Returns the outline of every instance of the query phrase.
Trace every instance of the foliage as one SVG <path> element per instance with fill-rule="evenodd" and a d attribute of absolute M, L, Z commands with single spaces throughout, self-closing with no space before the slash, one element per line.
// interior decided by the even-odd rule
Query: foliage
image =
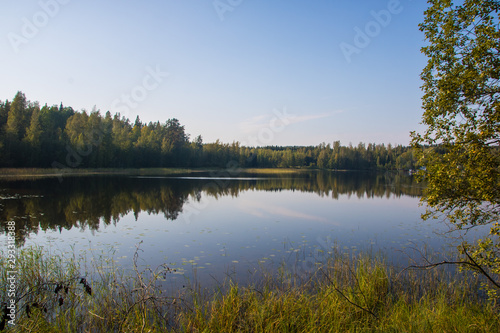
<path fill-rule="evenodd" d="M 165 123 L 157 122 L 142 123 L 138 116 L 134 123 L 118 114 L 112 116 L 109 111 L 103 116 L 95 107 L 89 114 L 87 111 L 75 112 L 71 107 L 55 106 L 50 107 L 46 105 L 41 108 L 38 102 L 30 102 L 22 92 L 18 92 L 13 101 L 0 102 L 0 167 L 53 167 L 58 169 L 71 168 L 117 168 L 186 167 L 211 167 L 230 168 L 235 166 L 242 167 L 275 168 L 308 168 L 361 170 L 372 169 L 416 169 L 416 164 L 411 148 L 373 143 L 343 146 L 336 140 L 333 145 L 323 143 L 317 146 L 301 147 L 242 147 L 239 142 L 227 143 L 217 142 L 204 144 L 201 135 L 196 136 L 191 143 L 184 127 L 176 118 L 167 119 Z"/>
<path fill-rule="evenodd" d="M 500 236 L 498 223 L 500 216 L 500 74 L 500 39 L 499 20 L 500 2 L 496 0 L 466 0 L 456 6 L 449 0 L 431 0 L 420 28 L 424 33 L 429 44 L 421 50 L 428 58 L 428 63 L 421 75 L 423 82 L 423 124 L 428 126 L 423 134 L 412 133 L 414 146 L 419 148 L 420 163 L 427 168 L 422 174 L 428 184 L 423 199 L 430 207 L 424 218 L 444 216 L 458 229 L 468 229 L 478 226 L 490 226 L 490 236 L 473 244 L 464 244 L 463 251 L 465 258 L 478 264 L 498 280 L 500 272 Z M 424 149 L 422 145 L 432 145 Z"/>

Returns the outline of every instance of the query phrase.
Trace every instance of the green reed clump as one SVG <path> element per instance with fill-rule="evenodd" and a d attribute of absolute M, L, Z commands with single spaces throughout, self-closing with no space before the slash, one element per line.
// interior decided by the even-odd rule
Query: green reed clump
<path fill-rule="evenodd" d="M 41 247 L 35 246 L 19 250 L 17 255 L 16 300 L 16 318 L 14 326 L 6 324 L 5 328 L 9 332 L 125 332 L 164 331 L 169 329 L 177 303 L 175 297 L 163 295 L 159 283 L 165 280 L 170 271 L 168 267 L 163 265 L 154 270 L 148 268 L 140 270 L 137 262 L 139 249 L 135 252 L 132 273 L 126 274 L 116 266 L 115 262 L 109 254 L 102 254 L 87 260 L 85 256 L 67 256 L 61 253 L 55 254 L 48 252 Z M 8 262 L 2 254 L 0 261 L 0 285 L 7 285 Z M 10 298 L 3 287 L 0 297 L 4 302 Z"/>
<path fill-rule="evenodd" d="M 139 246 L 133 257 L 133 269 L 127 274 L 117 267 L 109 252 L 91 257 L 51 253 L 40 247 L 29 247 L 18 251 L 17 260 L 17 317 L 15 326 L 5 326 L 8 332 L 251 332 L 402 332 L 496 332 L 500 330 L 499 308 L 479 294 L 480 282 L 471 275 L 437 269 L 427 271 L 409 270 L 403 271 L 397 270 L 376 257 L 362 254 L 350 255 L 334 252 L 329 260 L 310 269 L 307 273 L 291 271 L 285 265 L 273 271 L 260 267 L 260 278 L 252 285 L 240 286 L 228 280 L 212 289 L 203 289 L 197 286 L 176 295 L 166 295 L 161 286 L 172 270 L 163 265 L 155 269 L 139 269 Z M 6 285 L 8 263 L 2 254 L 0 261 L 0 284 Z M 6 289 L 1 289 L 2 302 L 7 299 Z"/>
<path fill-rule="evenodd" d="M 364 255 L 344 256 L 338 254 L 323 265 L 319 266 L 305 277 L 298 277 L 289 272 L 278 278 L 271 274 L 255 285 L 246 287 L 231 285 L 229 291 L 217 293 L 205 302 L 198 301 L 190 312 L 184 312 L 179 315 L 179 324 L 183 331 L 206 332 L 344 332 L 348 331 L 411 332 L 453 331 L 468 332 L 491 332 L 500 330 L 498 309 L 478 296 L 479 283 L 469 275 L 450 275 L 444 271 L 406 271 L 401 274 L 381 261 Z"/>

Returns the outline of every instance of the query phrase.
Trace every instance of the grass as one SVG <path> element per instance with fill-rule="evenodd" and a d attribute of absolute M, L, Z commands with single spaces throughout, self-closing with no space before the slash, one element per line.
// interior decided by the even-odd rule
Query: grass
<path fill-rule="evenodd" d="M 496 332 L 500 330 L 499 309 L 495 304 L 482 298 L 478 292 L 480 283 L 471 276 L 458 273 L 454 275 L 442 270 L 399 272 L 380 259 L 364 255 L 351 255 L 336 253 L 325 263 L 305 275 L 294 274 L 284 267 L 272 272 L 261 268 L 261 278 L 251 285 L 241 286 L 228 281 L 212 289 L 188 288 L 176 294 L 164 295 L 160 283 L 168 278 L 171 271 L 167 266 L 160 266 L 156 269 L 139 269 L 137 263 L 139 250 L 134 255 L 132 272 L 126 274 L 114 265 L 111 254 L 97 255 L 88 260 L 83 257 L 50 252 L 40 247 L 29 247 L 18 251 L 17 259 L 17 317 L 15 326 L 6 326 L 6 332 L 279 332 Z M 6 285 L 8 263 L 4 252 L 0 260 L 0 283 Z M 2 300 L 7 300 L 6 290 L 2 287 Z"/>
<path fill-rule="evenodd" d="M 74 168 L 59 169 L 53 168 L 0 168 L 0 179 L 17 180 L 22 180 L 26 179 L 55 177 L 74 176 L 105 175 L 130 175 L 153 176 L 165 176 L 181 174 L 187 174 L 207 171 L 202 169 L 174 168 L 146 168 L 136 169 L 104 168 L 100 169 L 82 168 L 84 169 Z"/>
<path fill-rule="evenodd" d="M 259 174 L 294 174 L 304 172 L 310 172 L 315 169 L 308 169 L 286 168 L 242 168 L 241 171 L 246 173 Z"/>
<path fill-rule="evenodd" d="M 88 168 L 68 168 L 64 169 L 50 168 L 0 168 L 0 179 L 17 180 L 50 177 L 73 176 L 104 175 L 130 175 L 153 176 L 166 176 L 182 174 L 188 174 L 204 172 L 219 172 L 226 169 L 202 168 L 139 168 L 135 169 L 131 168 L 100 168 L 96 169 Z M 303 169 L 275 168 L 243 168 L 237 169 L 238 173 L 247 174 L 287 174 L 303 172 L 309 170 Z M 230 172 L 233 176 L 235 170 Z"/>

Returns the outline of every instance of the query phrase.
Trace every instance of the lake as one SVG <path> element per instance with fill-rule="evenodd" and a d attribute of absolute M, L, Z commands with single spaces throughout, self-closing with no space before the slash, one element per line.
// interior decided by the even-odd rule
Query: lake
<path fill-rule="evenodd" d="M 104 253 L 114 256 L 118 264 L 126 269 L 131 267 L 133 255 L 138 245 L 140 262 L 153 268 L 164 263 L 177 270 L 171 279 L 173 284 L 183 284 L 187 280 L 207 284 L 231 275 L 237 281 L 247 283 L 259 266 L 276 267 L 281 263 L 290 263 L 298 274 L 305 273 L 335 248 L 344 251 L 362 251 L 382 255 L 392 262 L 403 265 L 407 263 L 411 248 L 426 248 L 436 251 L 446 251 L 455 240 L 442 234 L 447 229 L 445 225 L 432 221 L 422 221 L 420 216 L 426 209 L 418 205 L 423 186 L 405 173 L 323 172 L 310 172 L 266 174 L 239 173 L 230 177 L 224 174 L 207 172 L 166 177 L 117 175 L 97 176 L 72 176 L 10 181 L 0 180 L 0 215 L 2 234 L 0 241 L 5 247 L 7 221 L 15 221 L 18 247 L 36 244 L 44 246 L 53 253 L 73 251 L 95 256 Z"/>

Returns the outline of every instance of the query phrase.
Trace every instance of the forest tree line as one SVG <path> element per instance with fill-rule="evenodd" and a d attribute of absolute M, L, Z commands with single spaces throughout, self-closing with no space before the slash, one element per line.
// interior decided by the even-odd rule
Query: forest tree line
<path fill-rule="evenodd" d="M 273 146 L 263 147 L 242 147 L 239 142 L 223 143 L 218 140 L 213 143 L 204 143 L 200 134 L 192 140 L 178 120 L 174 118 L 168 119 L 165 123 L 155 122 L 144 123 L 137 117 L 134 122 L 117 114 L 112 115 L 109 111 L 103 115 L 94 108 L 91 112 L 77 111 L 70 107 L 59 105 L 41 107 L 39 102 L 30 102 L 22 92 L 18 92 L 12 101 L 0 101 L 0 167 L 87 168 L 203 167 L 305 168 L 361 170 L 376 169 L 416 169 L 416 160 L 410 147 L 385 145 L 374 143 L 342 146 L 338 140 L 330 144 L 323 143 L 316 146 L 284 147 Z"/>

